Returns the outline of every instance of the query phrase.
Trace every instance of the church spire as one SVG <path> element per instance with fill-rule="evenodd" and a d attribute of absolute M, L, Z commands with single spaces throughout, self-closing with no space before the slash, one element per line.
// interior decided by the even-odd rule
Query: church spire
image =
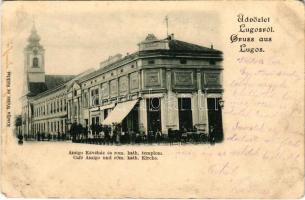
<path fill-rule="evenodd" d="M 34 44 L 32 45 L 36 44 L 39 44 L 40 38 L 40 37 L 37 32 L 35 24 L 35 21 L 33 21 L 33 25 L 32 28 L 31 33 L 28 39 L 28 42 Z"/>
<path fill-rule="evenodd" d="M 25 70 L 28 81 L 27 79 L 27 83 L 38 82 L 42 83 L 45 82 L 44 60 L 44 53 L 45 51 L 43 47 L 39 42 L 40 42 L 40 36 L 38 35 L 34 21 L 33 20 L 33 24 L 30 35 L 27 40 L 28 44 L 26 46 L 24 50 L 25 58 Z"/>

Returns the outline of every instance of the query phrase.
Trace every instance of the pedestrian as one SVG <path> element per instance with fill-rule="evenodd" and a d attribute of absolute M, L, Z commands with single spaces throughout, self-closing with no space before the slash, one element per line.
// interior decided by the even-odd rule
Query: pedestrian
<path fill-rule="evenodd" d="M 70 130 L 70 133 L 72 137 L 72 142 L 76 142 L 76 122 L 72 123 Z"/>
<path fill-rule="evenodd" d="M 18 134 L 18 144 L 21 144 L 19 145 L 23 144 L 23 138 L 22 134 Z"/>
<path fill-rule="evenodd" d="M 88 137 L 88 127 L 87 124 L 84 130 L 84 134 L 86 140 Z"/>
<path fill-rule="evenodd" d="M 214 126 L 211 125 L 210 128 L 210 132 L 209 136 L 210 144 L 214 145 L 215 143 L 215 130 Z"/>
<path fill-rule="evenodd" d="M 155 138 L 156 136 L 156 139 L 155 139 L 158 144 L 160 143 L 161 139 L 161 134 L 162 134 L 158 128 L 157 130 Z"/>
<path fill-rule="evenodd" d="M 40 132 L 38 130 L 37 137 L 37 141 L 40 141 Z"/>

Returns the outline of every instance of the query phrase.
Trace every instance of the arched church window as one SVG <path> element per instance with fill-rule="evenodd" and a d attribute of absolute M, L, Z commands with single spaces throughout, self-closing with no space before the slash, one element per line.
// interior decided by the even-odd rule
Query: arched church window
<path fill-rule="evenodd" d="M 35 57 L 33 59 L 33 67 L 38 68 L 39 67 L 38 64 L 38 59 L 39 58 Z"/>

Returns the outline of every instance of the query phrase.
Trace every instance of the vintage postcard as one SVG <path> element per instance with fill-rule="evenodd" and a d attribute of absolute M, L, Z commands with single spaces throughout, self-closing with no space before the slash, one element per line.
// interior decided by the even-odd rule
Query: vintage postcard
<path fill-rule="evenodd" d="M 1 136 L 1 191 L 7 197 L 43 198 L 297 198 L 304 196 L 304 4 L 298 1 L 116 1 L 13 1 L 2 3 L 1 30 L 2 125 Z"/>

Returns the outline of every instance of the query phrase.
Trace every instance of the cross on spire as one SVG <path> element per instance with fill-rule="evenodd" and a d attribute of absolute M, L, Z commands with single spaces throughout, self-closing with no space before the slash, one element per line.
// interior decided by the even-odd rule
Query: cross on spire
<path fill-rule="evenodd" d="M 36 31 L 35 21 L 35 17 L 33 15 L 32 17 L 32 31 Z"/>

